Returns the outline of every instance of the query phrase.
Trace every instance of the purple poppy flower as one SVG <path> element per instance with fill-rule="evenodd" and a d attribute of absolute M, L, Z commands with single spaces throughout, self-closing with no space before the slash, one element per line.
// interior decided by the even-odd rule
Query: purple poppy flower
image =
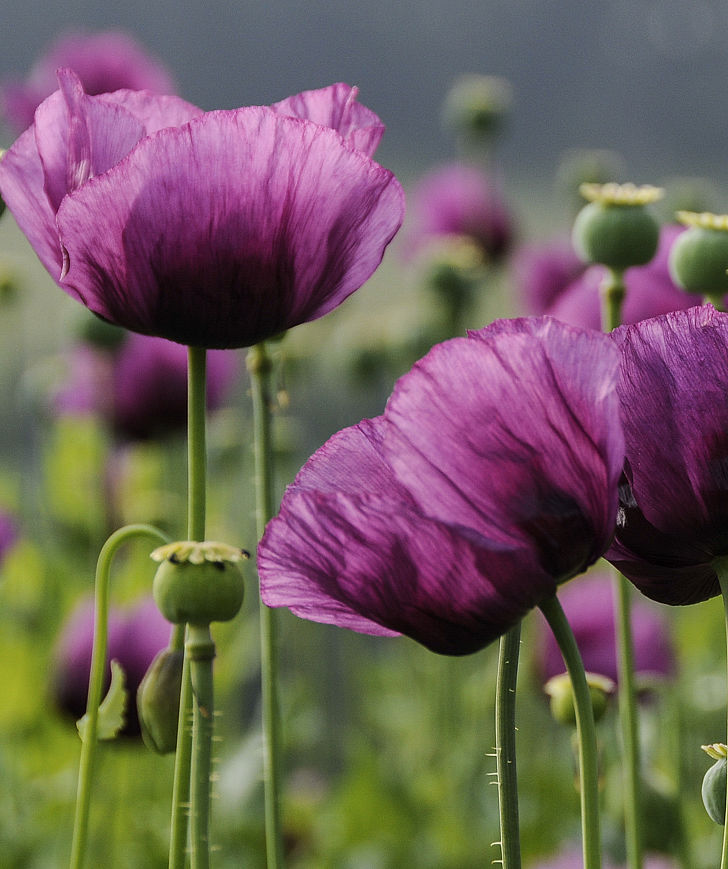
<path fill-rule="evenodd" d="M 621 353 L 619 394 L 626 446 L 626 457 L 615 540 L 606 557 L 648 596 L 667 604 L 687 604 L 704 600 L 720 593 L 714 562 L 728 554 L 728 409 L 728 316 L 708 306 L 673 313 L 616 330 L 612 336 Z"/>
<path fill-rule="evenodd" d="M 61 413 L 81 414 L 94 413 L 107 420 L 116 435 L 123 440 L 144 440 L 185 428 L 187 417 L 187 352 L 184 346 L 166 340 L 127 332 L 118 346 L 101 347 L 83 343 L 73 348 L 69 355 L 69 377 L 54 397 L 55 408 Z M 237 358 L 229 351 L 210 351 L 207 356 L 207 406 L 209 411 L 220 407 L 238 369 Z"/>
<path fill-rule="evenodd" d="M 617 360 L 608 338 L 598 333 L 577 330 L 553 320 L 500 321 L 479 332 L 438 345 L 399 381 L 383 415 L 338 433 L 309 460 L 285 494 L 279 515 L 270 522 L 257 552 L 262 598 L 268 606 L 286 606 L 299 616 L 377 635 L 406 634 L 438 653 L 465 655 L 489 643 L 555 590 L 557 584 L 582 571 L 602 554 L 611 540 L 617 505 L 616 486 L 624 455 L 615 392 Z"/>
<path fill-rule="evenodd" d="M 469 236 L 476 241 L 489 261 L 500 259 L 510 248 L 513 237 L 513 220 L 498 183 L 478 168 L 455 162 L 433 170 L 422 178 L 411 196 L 411 230 L 409 234 L 409 245 L 416 252 L 429 242 L 443 236 Z"/>
<path fill-rule="evenodd" d="M 686 293 L 674 283 L 668 269 L 669 251 L 676 238 L 686 227 L 667 225 L 661 228 L 659 245 L 654 259 L 646 265 L 627 269 L 624 276 L 626 293 L 623 309 L 623 323 L 630 324 L 673 311 L 685 309 L 700 304 L 700 297 Z M 549 315 L 578 326 L 597 329 L 601 328 L 601 302 L 600 287 L 604 274 L 603 266 L 590 266 L 560 293 L 545 312 Z"/>
<path fill-rule="evenodd" d="M 0 160 L 0 192 L 47 269 L 63 289 L 104 319 L 134 331 L 187 344 L 221 349 L 251 345 L 299 324 L 325 315 L 361 286 L 376 268 L 403 218 L 403 192 L 395 178 L 356 146 L 374 148 L 371 114 L 355 111 L 338 84 L 275 109 L 259 107 L 204 113 L 178 99 L 124 90 L 98 97 L 85 95 L 75 74 L 67 70 L 59 72 L 60 89 L 37 108 L 34 124 Z M 330 116 L 343 124 L 343 133 L 310 120 L 286 114 L 297 109 L 319 115 L 328 100 Z M 365 133 L 356 134 L 358 123 L 365 123 Z"/>
<path fill-rule="evenodd" d="M 588 268 L 575 252 L 569 239 L 556 239 L 543 244 L 524 246 L 517 251 L 513 260 L 514 282 L 528 312 L 537 315 L 547 312 L 564 290 Z"/>
<path fill-rule="evenodd" d="M 575 848 L 561 853 L 553 858 L 533 864 L 532 869 L 583 869 L 583 853 Z M 661 855 L 646 855 L 644 861 L 644 869 L 676 869 L 676 863 L 671 859 Z M 609 861 L 605 861 L 602 869 L 620 869 L 620 867 Z"/>
<path fill-rule="evenodd" d="M 150 597 L 144 599 L 129 611 L 112 609 L 109 614 L 107 666 L 104 691 L 108 688 L 110 680 L 110 660 L 117 660 L 124 671 L 128 702 L 124 733 L 131 734 L 140 732 L 135 712 L 136 691 L 153 659 L 159 651 L 168 645 L 170 634 L 170 625 L 163 617 Z M 74 609 L 62 630 L 54 655 L 55 661 L 52 679 L 52 694 L 59 708 L 76 719 L 82 716 L 86 709 L 93 642 L 94 616 L 94 603 L 92 599 L 83 599 Z"/>
<path fill-rule="evenodd" d="M 6 81 L 0 87 L 0 103 L 4 117 L 15 132 L 20 133 L 33 123 L 35 110 L 42 101 L 57 89 L 56 71 L 60 68 L 70 68 L 77 74 L 87 94 L 97 95 L 124 89 L 149 91 L 160 94 L 175 94 L 177 89 L 168 70 L 157 60 L 153 58 L 129 35 L 119 31 L 110 31 L 91 34 L 74 32 L 61 35 L 36 63 L 25 81 Z"/>
<path fill-rule="evenodd" d="M 576 639 L 586 670 L 618 681 L 612 577 L 606 574 L 595 574 L 568 585 L 558 596 Z M 631 613 L 636 673 L 664 676 L 672 676 L 675 669 L 675 657 L 668 628 L 658 612 L 643 599 L 633 601 Z M 542 634 L 538 662 L 540 676 L 545 681 L 564 672 L 563 658 L 551 631 L 544 628 Z"/>

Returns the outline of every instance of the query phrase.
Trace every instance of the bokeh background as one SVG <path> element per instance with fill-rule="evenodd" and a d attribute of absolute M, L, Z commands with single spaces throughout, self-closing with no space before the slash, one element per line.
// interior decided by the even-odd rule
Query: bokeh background
<path fill-rule="evenodd" d="M 366 5 L 321 0 L 65 2 L 4 2 L 0 30 L 0 79 L 23 76 L 48 44 L 66 29 L 125 29 L 171 69 L 185 98 L 207 109 L 265 103 L 341 80 L 360 86 L 360 97 L 388 126 L 376 159 L 396 172 L 409 191 L 423 171 L 456 155 L 454 139 L 441 124 L 441 103 L 454 80 L 464 72 L 502 75 L 513 86 L 514 106 L 496 149 L 496 169 L 517 219 L 519 243 L 568 231 L 571 212 L 555 182 L 564 153 L 575 148 L 611 149 L 621 155 L 625 181 L 659 184 L 674 176 L 706 177 L 713 210 L 726 212 L 726 89 L 722 70 L 728 68 L 728 7 L 717 0 L 607 0 L 595 5 L 576 0 L 370 0 Z M 495 648 L 465 659 L 442 659 L 406 640 L 381 642 L 282 615 L 284 642 L 282 691 L 286 734 L 286 834 L 295 869 L 475 869 L 497 858 L 497 806 L 490 782 Z M 17 511 L 23 534 L 1 571 L 0 624 L 0 866 L 42 869 L 64 865 L 72 816 L 78 744 L 73 723 L 55 712 L 50 698 L 59 631 L 78 600 L 90 591 L 96 554 L 105 534 L 105 476 L 112 447 L 104 427 L 92 421 L 54 420 L 46 400 L 84 318 L 82 309 L 54 286 L 7 213 L 0 223 L 0 280 L 7 271 L 11 288 L 0 314 L 0 507 Z M 280 489 L 330 433 L 381 411 L 393 382 L 418 356 L 435 317 L 432 299 L 396 241 L 373 280 L 331 316 L 293 331 L 281 348 L 277 439 Z M 680 662 L 676 681 L 656 688 L 643 712 L 650 845 L 679 855 L 689 831 L 689 869 L 713 867 L 720 833 L 703 815 L 698 789 L 707 762 L 698 747 L 725 734 L 725 682 L 721 611 L 716 602 L 667 615 Z M 220 632 L 221 745 L 215 834 L 220 867 L 263 866 L 256 597 L 252 580 L 241 622 Z M 536 618 L 527 623 L 519 714 L 523 774 L 522 816 L 526 865 L 537 866 L 579 838 L 570 733 L 552 720 L 541 690 Z M 105 750 L 98 781 L 90 865 L 164 867 L 171 763 L 125 742 Z M 210 523 L 215 535 L 253 548 L 249 387 L 242 373 L 225 409 L 210 424 Z M 121 518 L 135 520 L 184 517 L 184 442 L 128 448 Z M 617 861 L 620 857 L 619 759 L 613 708 L 600 727 L 607 787 L 605 836 Z M 520 310 L 507 262 L 490 272 L 470 327 Z M 125 559 L 115 582 L 115 601 L 129 605 L 149 589 L 146 552 Z"/>

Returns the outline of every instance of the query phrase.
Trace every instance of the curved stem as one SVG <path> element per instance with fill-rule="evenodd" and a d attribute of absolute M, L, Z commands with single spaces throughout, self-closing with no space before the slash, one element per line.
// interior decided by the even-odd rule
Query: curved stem
<path fill-rule="evenodd" d="M 188 347 L 188 512 L 187 535 L 189 540 L 205 541 L 206 502 L 206 349 L 197 347 Z M 173 789 L 169 863 L 169 869 L 185 869 L 192 749 L 192 692 L 189 659 L 185 652 L 183 667 Z M 172 640 L 181 648 L 184 638 L 184 628 L 179 626 Z"/>
<path fill-rule="evenodd" d="M 279 869 L 284 866 L 280 810 L 280 715 L 278 707 L 276 613 L 261 603 L 260 610 L 262 698 L 263 712 L 265 802 L 267 869 Z M 264 342 L 250 349 L 247 358 L 247 365 L 251 376 L 255 437 L 254 441 L 256 488 L 256 520 L 258 539 L 262 536 L 266 525 L 273 513 L 271 389 L 272 362 Z"/>
<path fill-rule="evenodd" d="M 98 730 L 98 713 L 102 693 L 107 653 L 108 625 L 109 580 L 111 563 L 115 554 L 122 545 L 134 537 L 151 537 L 162 543 L 168 542 L 167 536 L 153 526 L 142 524 L 133 524 L 117 530 L 107 539 L 98 556 L 95 580 L 94 636 L 87 705 L 87 727 L 81 750 L 76 806 L 70 864 L 71 869 L 80 869 L 84 861 L 87 840 L 92 781 Z"/>
<path fill-rule="evenodd" d="M 728 559 L 721 559 L 714 564 L 717 572 L 723 600 L 725 619 L 727 649 L 728 647 Z M 728 824 L 724 823 L 720 869 L 728 869 Z M 727 781 L 727 804 L 728 806 L 728 779 Z"/>
<path fill-rule="evenodd" d="M 582 825 L 584 869 L 601 869 L 601 860 L 597 750 L 595 725 L 590 694 L 581 657 L 571 629 L 558 600 L 555 596 L 541 604 L 540 608 L 547 620 L 561 651 L 572 685 L 573 690 L 579 748 L 581 817 Z"/>
<path fill-rule="evenodd" d="M 631 624 L 630 587 L 625 577 L 616 572 L 614 580 L 618 670 L 619 682 L 619 714 L 625 763 L 623 772 L 624 788 L 623 792 L 625 832 L 627 855 L 627 869 L 641 869 L 643 862 L 643 848 L 640 819 L 640 750 L 634 667 L 634 654 Z"/>
<path fill-rule="evenodd" d="M 189 659 L 194 702 L 194 720 L 191 780 L 191 869 L 209 869 L 209 837 L 210 793 L 214 704 L 213 679 L 213 660 L 215 656 L 215 647 L 210 634 L 209 626 L 189 625 L 187 641 L 185 647 L 186 655 Z"/>
<path fill-rule="evenodd" d="M 520 869 L 521 864 L 517 781 L 515 712 L 516 708 L 516 687 L 520 646 L 521 627 L 520 622 L 500 638 L 496 693 L 496 752 L 500 826 L 500 840 L 503 869 Z"/>

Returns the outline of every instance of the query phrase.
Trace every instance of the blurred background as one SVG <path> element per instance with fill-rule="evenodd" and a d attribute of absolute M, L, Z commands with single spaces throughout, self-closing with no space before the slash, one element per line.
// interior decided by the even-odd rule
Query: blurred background
<path fill-rule="evenodd" d="M 542 312 L 583 273 L 589 279 L 558 314 L 598 327 L 594 273 L 575 261 L 568 242 L 577 176 L 565 178 L 564 166 L 575 149 L 606 149 L 597 169 L 613 168 L 618 180 L 661 185 L 676 177 L 700 178 L 689 194 L 714 211 L 728 211 L 724 67 L 728 67 L 728 6 L 715 0 L 685 4 L 677 0 L 580 2 L 449 0 L 244 2 L 202 1 L 51 4 L 30 0 L 4 7 L 0 35 L 0 80 L 23 79 L 51 42 L 67 30 L 124 30 L 172 71 L 180 95 L 207 110 L 266 103 L 341 80 L 360 86 L 360 99 L 388 125 L 376 159 L 400 176 L 408 195 L 408 221 L 370 283 L 330 316 L 292 331 L 276 351 L 278 487 L 280 491 L 314 450 L 338 429 L 381 412 L 395 380 L 435 342 L 501 316 Z M 123 521 L 156 521 L 178 535 L 184 519 L 184 432 L 124 426 L 103 407 L 75 400 L 102 389 L 122 352 L 93 331 L 85 311 L 56 287 L 6 212 L 0 223 L 0 509 L 10 525 L 0 547 L 0 866 L 44 869 L 64 865 L 68 849 L 79 745 L 73 720 L 85 692 L 82 675 L 95 556 L 109 531 Z M 290 862 L 297 869 L 476 869 L 498 858 L 497 794 L 490 788 L 495 647 L 462 659 L 443 659 L 406 640 L 379 641 L 282 615 L 286 766 L 285 823 Z M 714 867 L 721 834 L 700 806 L 700 780 L 709 763 L 698 747 L 725 734 L 725 669 L 720 605 L 713 602 L 680 611 L 646 605 L 664 633 L 647 643 L 658 655 L 642 685 L 646 842 L 667 861 L 653 866 Z M 256 592 L 252 572 L 240 622 L 219 630 L 220 746 L 214 833 L 220 867 L 263 867 Z M 527 867 L 565 867 L 579 836 L 571 731 L 552 719 L 544 693 L 542 624 L 536 615 L 526 620 L 519 706 L 524 854 Z M 451 227 L 465 243 L 422 250 L 411 242 L 429 207 L 419 185 L 431 168 L 463 157 L 456 136 L 443 122 L 443 104 L 456 78 L 472 73 L 502 77 L 512 88 L 512 104 L 481 168 L 492 181 L 488 235 Z M 104 749 L 96 784 L 90 866 L 165 867 L 171 761 L 149 753 L 134 733 Z M 250 401 L 243 354 L 233 353 L 232 369 L 210 421 L 210 535 L 254 549 Z M 122 558 L 113 581 L 120 648 L 139 647 L 151 620 L 139 618 L 152 576 L 144 546 Z M 614 867 L 623 862 L 616 711 L 612 705 L 599 727 L 604 777 L 605 841 Z M 530 288 L 521 258 L 531 243 L 554 237 L 560 242 L 558 265 L 547 269 L 549 299 Z M 666 249 L 634 281 L 632 297 L 658 289 L 674 308 L 687 305 L 666 274 Z M 586 292 L 594 303 L 587 314 L 577 304 Z M 0 147 L 14 140 L 7 126 Z M 660 216 L 673 223 L 668 204 Z"/>

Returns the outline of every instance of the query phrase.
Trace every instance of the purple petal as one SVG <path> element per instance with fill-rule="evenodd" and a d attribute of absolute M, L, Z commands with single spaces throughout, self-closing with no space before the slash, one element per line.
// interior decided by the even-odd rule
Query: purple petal
<path fill-rule="evenodd" d="M 715 557 L 728 554 L 728 410 L 725 399 L 728 388 L 728 316 L 707 306 L 674 313 L 617 330 L 612 335 L 621 353 L 619 392 L 626 444 L 625 482 L 620 491 L 620 508 L 616 541 L 608 557 L 648 595 L 669 604 L 699 601 L 718 593 L 717 579 L 711 563 Z"/>
<path fill-rule="evenodd" d="M 338 83 L 321 89 L 305 91 L 273 104 L 271 108 L 279 114 L 310 120 L 320 125 L 334 129 L 350 144 L 370 157 L 374 154 L 385 131 L 385 126 L 374 112 L 357 102 L 358 88 L 342 83 Z"/>
<path fill-rule="evenodd" d="M 318 318 L 342 302 L 372 274 L 403 218 L 403 194 L 394 176 L 356 151 L 344 147 L 335 131 L 307 122 L 280 116 L 262 107 L 209 113 L 180 128 L 165 129 L 141 141 L 127 158 L 103 175 L 92 179 L 64 200 L 58 214 L 58 225 L 67 256 L 67 267 L 62 286 L 102 317 L 137 332 L 159 335 L 181 343 L 221 348 L 251 345 L 302 322 Z"/>
<path fill-rule="evenodd" d="M 475 545 L 451 528 L 426 518 L 395 498 L 358 498 L 295 489 L 285 497 L 280 515 L 270 522 L 258 550 L 262 600 L 269 606 L 286 606 L 301 617 L 376 635 L 406 634 L 437 653 L 457 655 L 474 652 L 499 636 L 542 599 L 556 591 L 553 580 L 541 571 L 528 550 Z"/>
<path fill-rule="evenodd" d="M 617 358 L 609 348 L 609 339 L 595 332 L 577 330 L 546 318 L 539 320 L 500 321 L 466 339 L 455 339 L 438 346 L 398 382 L 384 415 L 392 427 L 384 442 L 385 454 L 394 471 L 426 514 L 454 527 L 460 526 L 475 538 L 495 539 L 504 544 L 534 545 L 545 569 L 560 581 L 583 570 L 604 552 L 612 536 L 617 504 L 616 488 L 624 456 L 616 393 Z"/>

